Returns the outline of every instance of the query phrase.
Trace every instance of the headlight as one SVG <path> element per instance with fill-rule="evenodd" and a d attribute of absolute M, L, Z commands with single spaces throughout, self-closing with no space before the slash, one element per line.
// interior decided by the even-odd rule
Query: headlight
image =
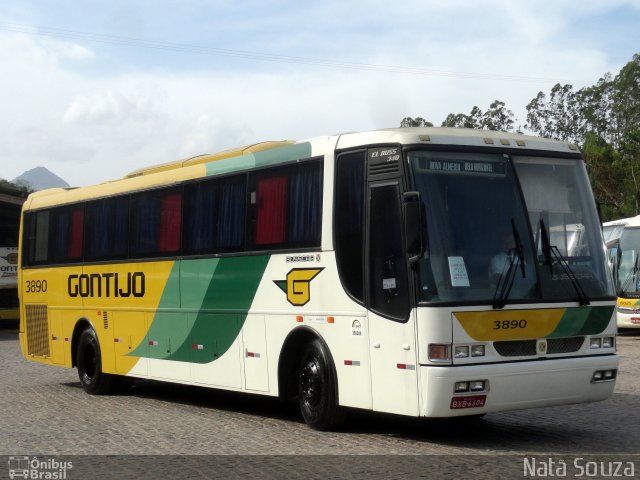
<path fill-rule="evenodd" d="M 590 340 L 590 348 L 593 349 L 598 349 L 602 347 L 602 339 L 598 337 L 592 337 Z"/>
<path fill-rule="evenodd" d="M 471 381 L 470 383 L 470 387 L 469 387 L 471 392 L 475 392 L 484 391 L 485 389 L 485 381 L 483 380 L 477 380 L 475 381 Z"/>
<path fill-rule="evenodd" d="M 468 381 L 465 381 L 461 382 L 456 382 L 454 386 L 454 392 L 457 393 L 461 393 L 468 392 L 469 390 L 469 383 Z"/>
<path fill-rule="evenodd" d="M 472 345 L 471 348 L 471 356 L 474 357 L 484 356 L 485 354 L 485 346 L 483 345 Z"/>
<path fill-rule="evenodd" d="M 602 340 L 602 348 L 613 348 L 615 344 L 614 341 L 614 337 L 604 337 Z"/>
<path fill-rule="evenodd" d="M 454 357 L 457 358 L 465 358 L 469 357 L 469 347 L 467 346 L 456 346 L 455 349 Z"/>

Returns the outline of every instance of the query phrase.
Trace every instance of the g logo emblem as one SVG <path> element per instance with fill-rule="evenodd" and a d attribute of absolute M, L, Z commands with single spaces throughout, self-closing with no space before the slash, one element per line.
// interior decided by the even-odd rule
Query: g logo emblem
<path fill-rule="evenodd" d="M 275 280 L 274 283 L 287 295 L 287 299 L 293 306 L 305 306 L 310 300 L 310 283 L 324 268 L 302 269 L 296 269 L 294 268 L 287 273 L 286 280 Z"/>

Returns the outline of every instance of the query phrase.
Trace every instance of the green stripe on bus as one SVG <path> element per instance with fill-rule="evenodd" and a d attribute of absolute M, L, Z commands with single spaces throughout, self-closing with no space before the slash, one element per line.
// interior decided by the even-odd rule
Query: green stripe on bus
<path fill-rule="evenodd" d="M 567 308 L 555 330 L 548 336 L 551 338 L 566 337 L 580 335 L 594 335 L 602 332 L 608 325 L 614 310 L 614 306 L 586 306 L 588 307 Z"/>
<path fill-rule="evenodd" d="M 207 176 L 227 173 L 261 167 L 270 166 L 311 157 L 311 144 L 307 142 L 302 142 L 262 151 L 211 162 L 205 164 Z"/>
<path fill-rule="evenodd" d="M 209 363 L 222 356 L 235 341 L 243 326 L 269 260 L 269 255 L 183 261 L 181 267 L 175 267 L 166 286 L 157 312 L 144 340 L 130 355 L 151 358 L 198 363 Z M 195 310 L 195 313 L 163 312 L 164 305 L 171 302 L 177 289 L 182 292 L 183 308 Z M 181 281 L 173 274 L 176 268 L 181 268 Z"/>

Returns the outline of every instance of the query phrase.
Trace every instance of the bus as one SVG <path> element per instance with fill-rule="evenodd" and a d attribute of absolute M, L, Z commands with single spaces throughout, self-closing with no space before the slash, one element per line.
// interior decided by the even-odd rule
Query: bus
<path fill-rule="evenodd" d="M 640 328 L 640 278 L 638 266 L 639 262 L 638 257 L 640 253 L 640 216 L 617 220 L 619 233 L 607 242 L 607 247 L 612 268 L 617 295 L 617 326 L 621 329 Z"/>
<path fill-rule="evenodd" d="M 623 218 L 616 220 L 605 222 L 602 224 L 603 236 L 605 243 L 605 245 L 609 246 L 614 242 L 619 239 L 625 227 L 629 220 L 634 217 L 627 218 Z"/>
<path fill-rule="evenodd" d="M 4 181 L 0 181 L 0 322 L 9 321 L 16 324 L 19 318 L 18 287 L 18 236 L 22 204 L 27 194 L 18 187 Z"/>
<path fill-rule="evenodd" d="M 137 377 L 297 400 L 305 423 L 317 430 L 337 429 L 349 408 L 419 417 L 481 416 L 485 413 L 605 400 L 612 394 L 617 373 L 615 296 L 596 208 L 581 155 L 575 145 L 534 137 L 498 132 L 440 128 L 400 128 L 320 137 L 302 141 L 268 142 L 139 170 L 119 180 L 82 188 L 49 190 L 32 194 L 24 205 L 20 238 L 21 350 L 28 360 L 77 369 L 81 385 L 88 394 L 105 394 Z M 568 235 L 579 230 L 579 245 L 567 251 Z"/>

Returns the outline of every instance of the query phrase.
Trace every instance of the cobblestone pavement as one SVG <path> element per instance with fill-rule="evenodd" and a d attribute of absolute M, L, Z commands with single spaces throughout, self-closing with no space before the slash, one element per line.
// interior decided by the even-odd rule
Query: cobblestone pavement
<path fill-rule="evenodd" d="M 640 332 L 622 335 L 617 339 L 621 364 L 615 392 L 611 399 L 599 403 L 493 414 L 474 420 L 424 420 L 352 411 L 345 428 L 338 432 L 317 432 L 306 427 L 294 405 L 284 404 L 274 399 L 200 388 L 139 380 L 127 393 L 109 396 L 89 396 L 82 391 L 75 371 L 28 362 L 21 357 L 16 331 L 0 329 L 0 455 L 293 455 L 297 456 L 332 455 L 436 455 L 459 456 L 496 454 L 505 455 L 538 455 L 544 457 L 562 455 L 630 455 L 640 453 Z M 640 457 L 636 457 L 637 475 L 640 476 Z M 333 460 L 325 463 L 325 468 L 337 465 Z M 4 478 L 4 467 L 0 466 L 0 478 Z M 521 459 L 517 470 L 522 474 Z M 196 474 L 186 478 L 201 478 Z"/>

